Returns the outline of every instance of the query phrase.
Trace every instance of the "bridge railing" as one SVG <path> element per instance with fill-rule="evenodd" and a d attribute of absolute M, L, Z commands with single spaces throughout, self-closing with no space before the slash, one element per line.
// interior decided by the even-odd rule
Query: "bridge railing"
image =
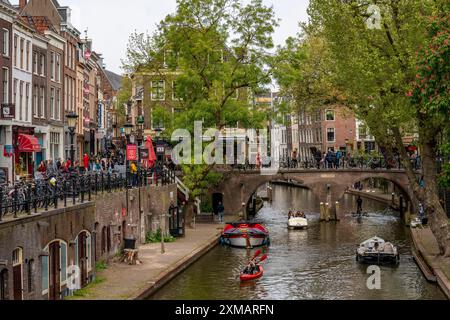
<path fill-rule="evenodd" d="M 285 170 L 336 170 L 340 169 L 369 170 L 404 170 L 405 168 L 401 159 L 378 157 L 371 157 L 367 159 L 360 157 L 356 157 L 354 158 L 342 158 L 338 160 L 328 161 L 323 159 L 305 158 L 306 159 L 281 158 L 280 161 L 273 167 Z M 249 171 L 258 170 L 261 168 L 273 168 L 271 163 L 266 163 L 259 166 L 247 162 L 246 164 L 232 165 L 228 166 L 228 170 L 241 171 Z M 417 171 L 421 170 L 421 161 L 416 159 L 410 159 L 411 163 L 414 169 Z"/>

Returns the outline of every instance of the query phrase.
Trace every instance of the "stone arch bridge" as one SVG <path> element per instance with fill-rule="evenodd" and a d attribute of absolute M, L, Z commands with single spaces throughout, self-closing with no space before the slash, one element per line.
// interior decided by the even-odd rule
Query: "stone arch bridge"
<path fill-rule="evenodd" d="M 404 170 L 363 170 L 359 169 L 337 170 L 280 170 L 276 174 L 268 175 L 264 175 L 259 171 L 220 171 L 224 176 L 222 182 L 211 190 L 214 193 L 219 193 L 223 195 L 223 204 L 225 208 L 226 214 L 238 214 L 243 213 L 246 218 L 247 205 L 257 189 L 267 183 L 281 180 L 286 181 L 294 181 L 311 190 L 319 201 L 330 204 L 335 213 L 336 204 L 343 196 L 348 189 L 356 183 L 371 178 L 382 178 L 391 182 L 399 188 L 404 195 L 407 202 L 412 204 L 413 195 L 407 175 Z M 339 211 L 336 216 L 340 216 Z"/>

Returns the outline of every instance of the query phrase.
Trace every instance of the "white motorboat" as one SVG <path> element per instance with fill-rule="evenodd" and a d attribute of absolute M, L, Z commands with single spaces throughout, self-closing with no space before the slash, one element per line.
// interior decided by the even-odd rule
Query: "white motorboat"
<path fill-rule="evenodd" d="M 398 264 L 400 260 L 400 256 L 396 246 L 389 242 L 384 242 L 386 241 L 376 236 L 372 238 L 367 240 L 360 244 L 356 251 L 356 260 L 365 263 L 377 263 L 375 264 L 385 263 Z"/>
<path fill-rule="evenodd" d="M 299 217 L 291 217 L 288 221 L 288 225 L 289 229 L 306 229 L 308 226 L 308 222 L 307 218 Z"/>

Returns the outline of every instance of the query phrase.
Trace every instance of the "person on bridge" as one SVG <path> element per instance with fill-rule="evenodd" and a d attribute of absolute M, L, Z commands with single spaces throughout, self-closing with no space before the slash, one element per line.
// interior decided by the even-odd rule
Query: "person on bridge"
<path fill-rule="evenodd" d="M 361 214 L 362 212 L 362 207 L 363 201 L 361 197 L 362 196 L 358 196 L 357 201 L 357 214 Z"/>

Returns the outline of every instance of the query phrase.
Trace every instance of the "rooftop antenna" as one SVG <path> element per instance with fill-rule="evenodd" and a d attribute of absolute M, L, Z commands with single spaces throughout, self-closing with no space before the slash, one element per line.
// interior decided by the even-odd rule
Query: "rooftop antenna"
<path fill-rule="evenodd" d="M 85 35 L 85 39 L 87 42 L 88 38 L 88 27 L 84 30 Z"/>

